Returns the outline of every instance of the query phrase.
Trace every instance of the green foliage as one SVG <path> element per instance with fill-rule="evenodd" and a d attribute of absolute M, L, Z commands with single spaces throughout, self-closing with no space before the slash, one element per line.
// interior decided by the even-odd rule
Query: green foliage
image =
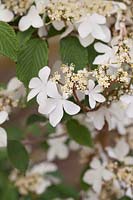
<path fill-rule="evenodd" d="M 29 157 L 27 152 L 25 148 L 19 141 L 13 140 L 8 140 L 7 150 L 8 152 L 8 156 L 10 160 L 14 167 L 18 169 L 22 172 L 25 172 L 28 166 L 29 161 Z"/>
<path fill-rule="evenodd" d="M 120 199 L 118 200 L 131 200 L 129 197 L 125 196 Z"/>
<path fill-rule="evenodd" d="M 18 44 L 16 35 L 12 27 L 6 23 L 4 22 L 0 22 L 0 54 L 5 56 L 8 57 L 14 61 L 18 61 L 17 60 Z"/>
<path fill-rule="evenodd" d="M 29 116 L 27 120 L 26 124 L 29 125 L 39 122 L 45 122 L 47 120 L 44 116 L 35 114 L 33 114 Z"/>
<path fill-rule="evenodd" d="M 88 52 L 87 48 L 84 48 L 80 43 L 77 37 L 76 37 L 70 36 L 72 37 L 67 37 L 62 39 L 60 43 L 60 51 L 62 62 L 66 64 L 70 64 L 72 63 L 76 66 L 76 70 L 79 70 L 85 68 L 83 67 L 87 67 L 88 63 Z"/>
<path fill-rule="evenodd" d="M 38 199 L 41 200 L 51 200 L 55 198 L 67 198 L 71 197 L 77 199 L 78 199 L 78 193 L 75 189 L 75 188 L 72 187 L 67 185 L 61 184 L 53 186 L 52 186 L 48 188 L 44 194 Z"/>
<path fill-rule="evenodd" d="M 23 132 L 19 127 L 15 126 L 9 126 L 6 128 L 8 136 L 8 140 L 21 140 L 22 139 L 24 135 Z"/>
<path fill-rule="evenodd" d="M 37 76 L 39 70 L 46 65 L 47 65 L 48 59 L 48 49 L 46 41 L 40 40 L 42 39 L 31 39 L 31 40 L 27 42 L 19 52 L 18 56 L 17 71 L 17 75 L 20 80 L 27 86 L 31 78 L 32 78 L 35 76 Z"/>
<path fill-rule="evenodd" d="M 18 42 L 20 48 L 26 44 L 26 41 L 27 43 L 30 39 L 35 30 L 32 28 L 29 29 L 23 32 L 19 31 L 17 34 L 17 38 Z"/>
<path fill-rule="evenodd" d="M 82 125 L 77 121 L 78 120 L 72 119 L 68 121 L 66 125 L 67 125 L 67 130 L 71 138 L 74 140 L 78 143 L 82 145 L 92 147 L 93 144 L 90 132 L 89 132 L 88 128 L 83 125 Z"/>

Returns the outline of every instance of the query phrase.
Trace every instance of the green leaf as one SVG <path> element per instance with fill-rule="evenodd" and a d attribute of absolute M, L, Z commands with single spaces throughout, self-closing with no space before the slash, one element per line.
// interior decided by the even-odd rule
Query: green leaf
<path fill-rule="evenodd" d="M 35 30 L 32 28 L 29 29 L 23 32 L 19 31 L 17 34 L 17 38 L 19 46 L 20 47 L 24 46 L 27 41 L 29 41 L 32 35 Z"/>
<path fill-rule="evenodd" d="M 39 70 L 46 65 L 47 65 L 48 59 L 48 49 L 46 41 L 44 41 L 40 39 L 33 39 L 29 41 L 28 41 L 20 51 L 18 55 L 17 71 L 17 75 L 20 80 L 27 86 L 31 78 L 37 76 Z"/>
<path fill-rule="evenodd" d="M 35 114 L 33 114 L 30 116 L 29 117 L 27 120 L 26 124 L 29 125 L 39 122 L 45 122 L 47 119 L 43 116 Z"/>
<path fill-rule="evenodd" d="M 130 200 L 132 199 L 126 196 L 125 196 L 120 199 L 118 200 Z"/>
<path fill-rule="evenodd" d="M 60 48 L 61 58 L 64 64 L 69 64 L 73 63 L 76 67 L 76 70 L 83 69 L 85 67 L 87 67 L 88 63 L 88 52 L 87 48 L 84 48 L 80 43 L 77 37 L 70 36 L 66 38 L 63 38 L 60 43 Z"/>
<path fill-rule="evenodd" d="M 24 135 L 22 130 L 18 127 L 13 125 L 14 126 L 9 126 L 6 128 L 8 136 L 8 140 L 21 140 L 22 139 Z"/>
<path fill-rule="evenodd" d="M 17 60 L 18 44 L 16 35 L 12 27 L 6 23 L 4 22 L 0 22 L 0 54 L 4 56 L 8 57 L 14 61 L 18 61 Z"/>
<path fill-rule="evenodd" d="M 61 184 L 53 186 L 52 186 L 48 188 L 44 194 L 38 199 L 41 200 L 48 200 L 48 199 L 52 200 L 56 198 L 67 198 L 71 197 L 77 199 L 78 199 L 78 193 L 75 189 L 75 188 L 72 187 L 67 185 Z"/>
<path fill-rule="evenodd" d="M 8 156 L 10 160 L 14 167 L 23 172 L 25 172 L 28 166 L 29 161 L 29 157 L 27 152 L 25 148 L 19 141 L 13 140 L 8 140 L 7 150 L 8 152 Z"/>
<path fill-rule="evenodd" d="M 79 122 L 77 120 L 73 119 L 72 119 L 68 121 L 66 125 L 67 125 L 67 130 L 71 138 L 81 145 L 92 147 L 93 145 L 93 144 L 90 132 L 89 132 L 88 128 L 83 125 L 79 124 Z"/>
<path fill-rule="evenodd" d="M 19 198 L 16 190 L 12 185 L 8 184 L 7 186 L 6 184 L 6 188 L 3 192 L 3 196 L 2 194 L 1 200 L 18 200 L 18 198 Z"/>

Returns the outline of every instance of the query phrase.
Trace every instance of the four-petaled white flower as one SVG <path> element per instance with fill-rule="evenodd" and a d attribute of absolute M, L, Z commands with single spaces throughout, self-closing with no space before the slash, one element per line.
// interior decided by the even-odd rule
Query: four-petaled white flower
<path fill-rule="evenodd" d="M 97 52 L 102 53 L 104 54 L 102 55 L 98 55 L 95 59 L 93 63 L 93 64 L 97 65 L 98 64 L 112 64 L 111 66 L 113 65 L 114 67 L 118 65 L 116 65 L 117 62 L 115 54 L 115 50 L 107 45 L 106 45 L 102 43 L 98 42 L 94 44 L 94 47 Z"/>
<path fill-rule="evenodd" d="M 1 3 L 1 0 L 0 3 L 0 21 L 8 22 L 12 21 L 14 16 L 12 12 L 10 10 L 6 9 L 4 4 Z"/>
<path fill-rule="evenodd" d="M 90 166 L 93 169 L 88 169 L 85 173 L 84 177 L 83 178 L 84 181 L 90 185 L 92 185 L 94 191 L 99 194 L 101 191 L 102 185 L 104 181 L 108 181 L 112 179 L 113 177 L 113 173 L 109 171 L 106 167 L 106 164 L 105 163 L 101 163 L 99 159 L 98 158 L 94 158 L 91 163 Z"/>
<path fill-rule="evenodd" d="M 66 144 L 64 143 L 67 141 L 68 137 L 64 135 L 65 136 L 60 136 L 62 135 L 64 131 L 64 126 L 63 128 L 61 124 L 59 124 L 56 128 L 56 132 L 53 136 L 53 138 L 49 139 L 48 140 L 49 150 L 48 148 L 47 155 L 47 159 L 50 161 L 54 160 L 56 158 L 62 159 L 66 159 L 67 158 L 69 154 L 69 150 Z"/>
<path fill-rule="evenodd" d="M 87 16 L 82 18 L 78 23 L 79 23 L 78 29 L 79 35 L 79 39 L 81 43 L 84 47 L 86 47 L 93 43 L 95 39 L 97 39 L 105 42 L 109 42 L 111 38 L 110 30 L 109 29 L 106 25 L 106 18 L 103 16 L 95 13 L 91 15 L 87 15 Z"/>
<path fill-rule="evenodd" d="M 86 91 L 86 95 L 90 96 L 89 97 L 89 102 L 90 106 L 92 109 L 95 108 L 96 104 L 96 102 L 98 102 L 102 103 L 106 100 L 104 96 L 101 94 L 99 93 L 101 93 L 103 89 L 100 85 L 96 85 L 95 87 L 95 82 L 93 80 L 89 80 L 88 83 L 88 90 Z"/>
<path fill-rule="evenodd" d="M 31 26 L 35 28 L 39 28 L 43 26 L 44 24 L 42 18 L 40 17 L 38 12 L 35 6 L 31 6 L 30 10 L 29 10 L 27 15 L 22 17 L 19 22 L 19 27 L 20 31 L 24 31 L 30 28 Z"/>
<path fill-rule="evenodd" d="M 126 113 L 127 117 L 132 118 L 133 118 L 133 95 L 124 95 L 119 99 L 127 106 L 126 110 Z"/>
<path fill-rule="evenodd" d="M 112 158 L 121 162 L 125 162 L 124 163 L 129 165 L 133 165 L 133 157 L 129 156 L 128 155 L 130 151 L 130 149 L 129 145 L 125 140 L 124 138 L 123 138 L 119 140 L 114 148 L 110 147 L 107 147 L 106 149 L 108 153 L 108 155 Z"/>
<path fill-rule="evenodd" d="M 44 102 L 39 104 L 39 111 L 41 114 L 48 115 L 51 125 L 55 127 L 61 120 L 63 117 L 64 111 L 64 109 L 66 113 L 70 115 L 74 115 L 78 113 L 80 111 L 80 107 L 72 102 L 68 100 L 67 99 L 66 95 L 62 95 L 58 92 L 56 84 L 53 82 L 49 82 L 48 87 L 47 93 L 50 98 L 49 98 L 45 101 L 45 105 Z"/>
<path fill-rule="evenodd" d="M 27 100 L 28 98 L 28 101 L 35 97 L 36 95 L 37 97 L 37 102 L 39 103 L 43 101 L 44 104 L 45 102 L 45 101 L 47 98 L 47 89 L 48 83 L 51 81 L 48 81 L 48 79 L 50 75 L 51 70 L 50 69 L 50 68 L 46 66 L 40 70 L 38 75 L 39 77 L 40 78 L 36 77 L 32 78 L 29 84 L 29 87 L 31 90 L 28 95 Z"/>

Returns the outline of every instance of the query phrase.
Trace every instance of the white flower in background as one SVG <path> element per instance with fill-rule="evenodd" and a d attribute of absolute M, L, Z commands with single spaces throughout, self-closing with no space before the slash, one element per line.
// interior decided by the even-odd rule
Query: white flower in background
<path fill-rule="evenodd" d="M 106 121 L 107 122 L 109 126 L 109 130 L 111 126 L 111 116 L 109 111 L 106 107 L 102 106 L 102 107 L 97 110 L 97 111 L 90 112 L 86 115 L 89 117 L 90 121 L 92 121 L 94 125 L 94 126 L 97 130 L 101 130 L 104 126 Z"/>
<path fill-rule="evenodd" d="M 4 129 L 0 127 L 0 149 L 2 147 L 6 147 L 7 145 L 7 134 L 5 130 L 6 129 Z M 0 125 L 3 124 L 7 119 L 8 121 L 8 113 L 5 111 L 0 111 Z"/>
<path fill-rule="evenodd" d="M 51 125 L 55 127 L 61 120 L 63 117 L 64 111 L 64 109 L 66 113 L 70 115 L 74 115 L 78 113 L 80 111 L 80 107 L 72 102 L 68 100 L 67 99 L 66 95 L 62 95 L 58 92 L 56 84 L 53 82 L 49 82 L 47 91 L 50 98 L 48 98 L 45 102 L 47 103 L 41 103 L 39 106 L 39 113 L 46 115 L 48 115 L 50 122 Z"/>
<path fill-rule="evenodd" d="M 30 10 L 29 10 L 27 15 L 22 17 L 19 22 L 19 27 L 20 31 L 24 31 L 30 28 L 31 26 L 35 28 L 39 28 L 43 26 L 44 24 L 42 18 L 40 17 L 38 12 L 35 6 L 31 6 Z"/>
<path fill-rule="evenodd" d="M 40 78 L 36 77 L 32 78 L 29 84 L 29 87 L 31 90 L 28 95 L 27 100 L 28 98 L 28 101 L 35 97 L 36 95 L 37 97 L 37 101 L 39 102 L 43 101 L 41 102 L 45 103 L 45 101 L 47 98 L 47 87 L 49 82 L 48 79 L 50 75 L 51 70 L 50 69 L 50 68 L 46 66 L 40 70 L 38 75 L 39 77 Z"/>
<path fill-rule="evenodd" d="M 37 10 L 40 14 L 44 14 L 45 12 L 46 7 L 47 7 L 50 2 L 49 0 L 35 0 L 35 2 Z"/>
<path fill-rule="evenodd" d="M 92 190 L 88 189 L 90 190 L 86 192 L 84 196 L 83 200 L 99 200 L 99 198 L 97 194 L 98 193 L 96 193 Z"/>
<path fill-rule="evenodd" d="M 106 99 L 105 98 L 102 94 L 100 94 L 103 90 L 102 86 L 98 85 L 95 86 L 95 82 L 93 80 L 89 80 L 88 83 L 88 90 L 86 91 L 86 95 L 90 96 L 89 97 L 89 102 L 90 106 L 92 109 L 95 108 L 96 104 L 96 102 L 100 102 L 101 103 L 105 102 Z"/>
<path fill-rule="evenodd" d="M 114 64 L 113 66 L 118 66 L 116 65 L 115 65 L 117 62 L 115 54 L 115 50 L 107 45 L 106 45 L 102 43 L 98 42 L 99 43 L 95 43 L 94 46 L 95 50 L 100 53 L 103 53 L 103 55 L 98 55 L 95 59 L 93 63 L 94 64 L 96 65 L 101 64 Z"/>
<path fill-rule="evenodd" d="M 57 133 L 53 134 L 53 138 L 47 140 L 49 141 L 47 141 L 49 146 L 47 153 L 47 159 L 50 161 L 52 161 L 57 158 L 60 159 L 65 159 L 67 158 L 69 154 L 69 150 L 66 144 L 64 143 L 67 141 L 68 137 L 64 135 L 65 136 L 61 136 L 64 132 L 65 131 L 61 124 L 59 124 L 56 128 L 56 132 Z"/>
<path fill-rule="evenodd" d="M 85 173 L 84 177 L 83 178 L 84 181 L 90 185 L 92 185 L 93 190 L 98 194 L 101 192 L 102 184 L 105 182 L 103 181 L 108 181 L 112 179 L 113 177 L 112 171 L 111 173 L 107 168 L 106 170 L 106 164 L 104 163 L 102 164 L 98 158 L 94 158 L 90 164 L 91 169 L 88 169 Z"/>
<path fill-rule="evenodd" d="M 15 185 L 18 189 L 20 194 L 23 195 L 28 195 L 29 193 L 33 193 L 39 195 L 43 193 L 47 188 L 53 184 L 59 184 L 60 180 L 56 178 L 49 173 L 57 171 L 57 167 L 55 164 L 48 162 L 43 162 L 39 164 L 37 164 L 27 171 L 25 175 L 19 174 L 20 173 L 16 170 L 14 170 L 10 176 L 10 179 Z"/>
<path fill-rule="evenodd" d="M 12 21 L 14 17 L 13 13 L 9 10 L 5 8 L 5 5 L 1 3 L 1 0 L 0 3 L 0 21 L 8 22 Z"/>
<path fill-rule="evenodd" d="M 133 165 L 133 157 L 129 156 L 128 155 L 130 151 L 130 149 L 129 145 L 125 140 L 124 138 L 123 138 L 119 140 L 114 148 L 110 147 L 107 147 L 106 149 L 108 153 L 108 155 L 112 158 L 129 165 Z"/>
<path fill-rule="evenodd" d="M 96 13 L 95 13 L 91 15 L 87 15 L 87 16 L 82 18 L 78 23 L 79 23 L 78 29 L 79 35 L 79 39 L 81 43 L 84 47 L 86 47 L 93 43 L 95 39 L 97 39 L 105 42 L 109 42 L 111 38 L 111 34 L 109 29 L 106 25 L 106 18 L 103 16 Z"/>
<path fill-rule="evenodd" d="M 126 113 L 127 117 L 132 118 L 133 118 L 133 95 L 123 95 L 120 99 L 122 102 L 123 103 L 126 105 Z"/>
<path fill-rule="evenodd" d="M 5 93 L 10 94 L 11 97 L 12 95 L 12 98 L 18 100 L 22 97 L 25 97 L 26 95 L 26 90 L 22 82 L 18 80 L 18 79 L 17 77 L 13 77 L 8 83 L 7 85 L 7 89 L 6 89 Z"/>
<path fill-rule="evenodd" d="M 5 130 L 6 129 L 4 129 L 0 127 L 0 148 L 6 147 L 7 145 L 7 134 Z"/>
<path fill-rule="evenodd" d="M 115 129 L 117 129 L 120 134 L 122 135 L 126 134 L 126 128 L 124 128 L 130 124 L 130 122 L 129 118 L 126 117 L 125 113 L 125 109 L 123 105 L 122 105 L 120 101 L 116 102 L 113 102 L 110 107 L 109 110 L 111 117 L 111 125 L 110 130 Z"/>

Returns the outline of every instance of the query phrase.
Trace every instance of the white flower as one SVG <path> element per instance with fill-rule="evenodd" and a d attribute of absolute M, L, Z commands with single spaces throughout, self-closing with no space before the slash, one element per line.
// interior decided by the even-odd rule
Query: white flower
<path fill-rule="evenodd" d="M 5 130 L 6 129 L 4 129 L 0 127 L 0 149 L 2 147 L 6 147 L 7 145 L 7 134 Z M 8 113 L 5 111 L 1 111 L 0 114 L 0 124 L 3 124 L 7 119 L 8 121 Z"/>
<path fill-rule="evenodd" d="M 56 158 L 61 159 L 65 159 L 67 158 L 69 154 L 69 150 L 66 144 L 65 143 L 67 139 L 67 136 L 61 136 L 59 135 L 63 134 L 64 128 L 59 124 L 56 128 L 56 134 L 55 134 L 52 136 L 56 138 L 48 139 L 47 143 L 48 141 L 49 148 L 47 152 L 47 159 L 50 161 L 54 160 Z"/>
<path fill-rule="evenodd" d="M 14 16 L 12 12 L 10 10 L 6 9 L 4 4 L 1 3 L 1 0 L 0 3 L 0 21 L 8 22 L 12 21 Z"/>
<path fill-rule="evenodd" d="M 106 18 L 103 16 L 96 13 L 95 13 L 90 16 L 91 15 L 88 15 L 80 20 L 78 28 L 79 35 L 79 39 L 81 43 L 84 47 L 86 47 L 93 43 L 95 39 L 98 39 L 105 42 L 109 42 L 111 38 L 111 36 L 109 28 L 105 25 L 106 23 Z"/>
<path fill-rule="evenodd" d="M 29 10 L 27 15 L 22 17 L 19 22 L 19 27 L 20 31 L 24 31 L 30 28 L 31 26 L 35 28 L 39 28 L 43 26 L 44 23 L 43 22 L 42 18 L 40 17 L 38 12 L 35 6 L 31 6 L 30 10 Z"/>
<path fill-rule="evenodd" d="M 86 115 L 89 117 L 90 121 L 92 121 L 94 125 L 94 126 L 97 130 L 101 130 L 104 126 L 105 125 L 105 121 L 108 123 L 109 127 L 110 130 L 111 122 L 111 116 L 109 111 L 106 107 L 102 106 L 101 108 L 96 111 L 92 112 L 90 112 Z"/>
<path fill-rule="evenodd" d="M 36 7 L 39 13 L 42 14 L 45 12 L 46 5 L 47 7 L 50 2 L 49 0 L 48 0 L 35 0 Z"/>
<path fill-rule="evenodd" d="M 102 92 L 103 88 L 99 85 L 95 86 L 95 82 L 93 80 L 89 80 L 88 83 L 88 90 L 86 91 L 86 95 L 90 96 L 89 97 L 89 102 L 90 106 L 92 109 L 95 108 L 96 104 L 96 102 L 100 102 L 101 103 L 105 101 L 106 100 L 104 96 L 101 94 L 100 93 Z"/>
<path fill-rule="evenodd" d="M 110 147 L 107 147 L 106 149 L 108 153 L 108 155 L 112 158 L 117 160 L 121 162 L 124 162 L 126 164 L 133 165 L 133 157 L 129 156 L 127 156 L 129 153 L 130 149 L 128 144 L 125 140 L 124 138 L 123 138 L 119 140 L 114 148 Z"/>
<path fill-rule="evenodd" d="M 43 162 L 41 163 L 36 165 L 32 167 L 32 168 L 29 172 L 28 170 L 28 174 L 33 174 L 37 173 L 41 175 L 45 175 L 47 173 L 57 171 L 57 166 L 55 164 L 48 162 Z"/>
<path fill-rule="evenodd" d="M 48 87 L 48 96 L 51 97 L 47 99 L 45 104 L 43 103 L 42 102 L 39 106 L 39 111 L 41 114 L 48 115 L 51 125 L 55 127 L 61 120 L 63 116 L 65 110 L 66 113 L 70 115 L 74 115 L 78 113 L 80 111 L 80 107 L 72 102 L 68 100 L 67 101 L 66 95 L 61 96 L 58 91 L 57 88 L 56 84 L 52 82 L 49 82 Z"/>
<path fill-rule="evenodd" d="M 132 96 L 130 95 L 123 95 L 120 99 L 126 106 L 127 107 L 126 110 L 126 114 L 129 118 L 133 118 L 133 94 Z"/>
<path fill-rule="evenodd" d="M 97 52 L 102 53 L 104 54 L 102 55 L 98 55 L 95 59 L 93 63 L 93 64 L 97 65 L 98 64 L 114 64 L 118 61 L 116 61 L 115 50 L 107 45 L 106 45 L 102 43 L 98 42 L 99 43 L 95 43 L 94 47 Z"/>
<path fill-rule="evenodd" d="M 29 190 L 36 193 L 37 194 L 42 194 L 47 188 L 48 187 L 53 184 L 52 183 L 51 176 L 47 174 L 51 172 L 57 171 L 57 166 L 55 164 L 48 162 L 43 162 L 34 166 L 28 171 L 27 172 L 25 178 L 24 176 L 25 181 L 29 177 L 33 175 L 34 178 L 34 175 L 38 175 L 37 176 L 36 184 L 33 183 L 33 186 L 31 183 L 29 186 Z"/>
<path fill-rule="evenodd" d="M 37 101 L 39 102 L 47 99 L 47 87 L 49 82 L 48 79 L 50 75 L 51 70 L 50 69 L 50 68 L 46 66 L 40 70 L 38 75 L 39 77 L 40 78 L 36 77 L 32 78 L 29 84 L 29 87 L 31 90 L 28 95 L 27 100 L 28 98 L 28 101 L 35 97 L 36 95 L 37 97 Z"/>
<path fill-rule="evenodd" d="M 7 145 L 7 134 L 5 130 L 6 129 L 4 129 L 0 127 L 0 148 L 6 147 Z"/>
<path fill-rule="evenodd" d="M 20 97 L 25 97 L 26 93 L 26 90 L 22 82 L 17 79 L 19 78 L 16 77 L 14 77 L 8 82 L 6 91 L 4 91 L 8 94 L 10 94 L 10 97 L 11 95 L 13 99 L 17 99 L 15 100 L 22 98 Z"/>
<path fill-rule="evenodd" d="M 92 185 L 94 191 L 99 194 L 101 191 L 102 185 L 104 181 L 108 181 L 112 179 L 113 175 L 107 168 L 106 170 L 106 166 L 104 162 L 103 165 L 99 160 L 98 158 L 94 158 L 91 163 L 90 166 L 93 169 L 88 169 L 85 173 L 84 177 L 83 178 L 84 181 L 90 185 Z"/>

